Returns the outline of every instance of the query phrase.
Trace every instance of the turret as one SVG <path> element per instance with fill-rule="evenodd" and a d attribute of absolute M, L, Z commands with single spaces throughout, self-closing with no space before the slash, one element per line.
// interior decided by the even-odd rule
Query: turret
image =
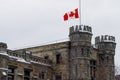
<path fill-rule="evenodd" d="M 95 38 L 95 44 L 96 48 L 98 48 L 100 50 L 110 50 L 115 51 L 116 45 L 115 41 L 115 37 L 114 36 L 104 35 L 105 36 L 101 35 L 103 36 L 99 36 Z"/>
<path fill-rule="evenodd" d="M 91 43 L 92 33 L 92 28 L 89 26 L 81 25 L 78 25 L 70 27 L 69 35 L 70 39 L 71 42 L 78 41 Z"/>
<path fill-rule="evenodd" d="M 98 70 L 99 68 L 98 73 L 98 79 L 96 80 L 115 80 L 114 77 L 115 77 L 114 74 L 115 76 L 114 71 L 114 67 L 115 69 L 114 65 L 115 67 L 114 62 L 114 58 L 116 45 L 115 38 L 114 36 L 104 35 L 100 36 L 99 36 L 95 38 L 95 45 L 98 50 L 98 62 L 97 60 L 98 64 L 97 62 L 98 66 Z"/>
<path fill-rule="evenodd" d="M 7 76 L 7 69 L 8 71 L 7 66 L 7 59 L 5 58 L 8 58 L 7 49 L 7 44 L 5 43 L 0 42 L 0 77 L 2 80 L 6 80 Z"/>
<path fill-rule="evenodd" d="M 90 80 L 90 59 L 89 61 L 90 57 L 91 42 L 92 36 L 92 28 L 90 26 L 82 25 L 78 25 L 70 27 L 69 33 L 70 41 L 71 45 L 69 46 L 71 47 L 70 52 L 68 57 L 69 61 L 69 71 L 70 69 L 69 74 L 70 72 L 69 77 L 70 77 L 69 80 Z"/>

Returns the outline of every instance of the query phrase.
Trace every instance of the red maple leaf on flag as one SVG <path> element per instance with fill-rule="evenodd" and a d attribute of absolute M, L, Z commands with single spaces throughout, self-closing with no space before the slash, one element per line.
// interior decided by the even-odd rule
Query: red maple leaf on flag
<path fill-rule="evenodd" d="M 78 8 L 73 11 L 68 12 L 70 13 L 65 13 L 63 17 L 64 17 L 64 21 L 66 21 L 70 18 L 75 18 L 75 19 L 79 18 L 78 9 Z"/>
<path fill-rule="evenodd" d="M 75 15 L 74 12 L 70 12 L 69 17 L 73 17 Z"/>

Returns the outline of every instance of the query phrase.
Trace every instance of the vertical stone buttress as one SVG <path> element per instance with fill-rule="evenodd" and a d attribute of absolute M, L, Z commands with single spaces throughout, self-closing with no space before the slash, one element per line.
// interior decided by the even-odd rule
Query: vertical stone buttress
<path fill-rule="evenodd" d="M 114 65 L 115 67 L 114 62 L 115 48 L 116 48 L 115 37 L 106 35 L 102 36 L 99 36 L 95 38 L 95 43 L 96 47 L 98 50 L 98 56 L 97 67 L 98 65 L 97 72 L 98 70 L 97 74 L 98 72 L 97 79 L 98 80 L 115 80 L 115 75 L 114 77 L 115 73 L 114 67 L 115 69 Z"/>
<path fill-rule="evenodd" d="M 69 79 L 67 80 L 90 80 L 90 53 L 91 45 L 92 31 L 91 27 L 83 25 L 78 26 L 77 24 L 76 26 L 74 26 L 70 27 L 69 35 L 70 41 L 71 44 L 70 45 L 71 47 L 70 48 L 69 57 L 68 55 L 69 67 L 68 66 L 69 70 L 68 68 L 69 72 Z"/>

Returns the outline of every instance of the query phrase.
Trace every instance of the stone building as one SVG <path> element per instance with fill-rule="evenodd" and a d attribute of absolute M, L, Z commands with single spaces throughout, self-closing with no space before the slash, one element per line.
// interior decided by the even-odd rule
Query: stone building
<path fill-rule="evenodd" d="M 5 80 L 115 80 L 114 65 L 114 59 L 116 43 L 115 42 L 115 37 L 107 35 L 97 36 L 95 39 L 95 44 L 91 44 L 92 35 L 92 28 L 89 26 L 81 25 L 78 25 L 70 27 L 69 34 L 69 41 L 45 45 L 25 48 L 23 49 L 13 50 L 9 50 L 7 49 L 7 45 L 4 43 L 0 43 L 0 79 Z"/>
<path fill-rule="evenodd" d="M 120 75 L 116 75 L 115 78 L 115 80 L 120 80 Z"/>

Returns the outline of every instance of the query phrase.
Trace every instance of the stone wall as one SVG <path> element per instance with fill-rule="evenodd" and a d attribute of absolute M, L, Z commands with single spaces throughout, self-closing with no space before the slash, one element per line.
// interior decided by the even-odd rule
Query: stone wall
<path fill-rule="evenodd" d="M 31 55 L 38 56 L 44 58 L 47 56 L 49 57 L 47 59 L 53 62 L 52 63 L 51 65 L 52 65 L 53 80 L 56 80 L 56 75 L 60 75 L 62 78 L 62 80 L 66 80 L 67 74 L 66 70 L 67 72 L 67 59 L 68 61 L 67 56 L 69 51 L 68 46 L 69 48 L 69 42 L 61 42 L 63 43 L 58 43 L 47 45 L 34 47 L 28 48 L 17 50 L 18 52 L 24 50 L 30 51 L 34 54 Z M 56 61 L 57 59 L 56 55 L 57 55 L 60 54 L 60 63 L 56 63 L 58 62 Z"/>

